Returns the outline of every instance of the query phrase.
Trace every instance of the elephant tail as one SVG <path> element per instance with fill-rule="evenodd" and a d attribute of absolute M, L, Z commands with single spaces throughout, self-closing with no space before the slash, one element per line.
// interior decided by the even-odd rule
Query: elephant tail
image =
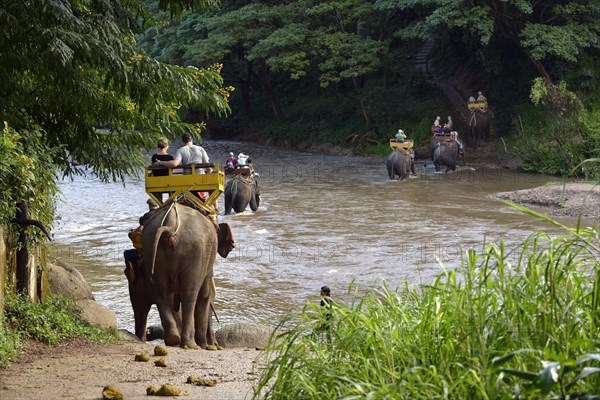
<path fill-rule="evenodd" d="M 439 143 L 441 142 L 437 142 L 435 146 L 435 147 L 432 158 L 433 162 L 435 163 L 439 157 L 441 149 L 440 151 L 441 144 Z"/>
<path fill-rule="evenodd" d="M 477 121 L 476 112 L 477 111 L 473 110 L 471 111 L 471 115 L 468 122 L 468 126 L 473 127 L 474 127 L 477 125 Z"/>
<path fill-rule="evenodd" d="M 162 222 L 160 227 L 156 230 L 152 247 L 148 256 L 150 264 L 150 280 L 153 281 L 153 277 L 155 264 L 155 261 L 159 243 L 164 234 L 165 240 L 165 244 L 169 247 L 173 247 L 177 244 L 179 236 L 178 234 L 180 225 L 180 220 L 178 212 L 177 205 L 173 204 L 171 209 L 170 207 L 167 212 L 163 218 Z M 174 230 L 169 226 L 163 226 L 162 224 L 164 224 L 168 214 L 174 207 L 176 218 L 176 225 Z"/>

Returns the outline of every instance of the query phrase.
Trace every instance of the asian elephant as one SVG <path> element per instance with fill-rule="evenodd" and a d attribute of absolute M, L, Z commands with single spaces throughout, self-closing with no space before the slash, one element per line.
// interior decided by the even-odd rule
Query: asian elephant
<path fill-rule="evenodd" d="M 407 178 L 410 173 L 415 174 L 415 169 L 413 155 L 409 152 L 402 148 L 398 148 L 391 153 L 388 157 L 386 161 L 386 166 L 388 173 L 389 178 L 393 181 L 397 175 L 399 180 L 403 180 Z"/>
<path fill-rule="evenodd" d="M 459 149 L 456 142 L 438 142 L 432 141 L 431 148 L 433 148 L 432 158 L 436 171 L 440 171 L 442 166 L 446 166 L 446 172 L 451 171 L 449 170 L 455 171 L 456 167 Z"/>
<path fill-rule="evenodd" d="M 470 145 L 474 150 L 477 149 L 483 140 L 489 137 L 491 126 L 491 112 L 488 108 L 484 111 L 478 108 L 471 110 L 471 114 L 468 118 L 467 122 L 468 128 L 468 140 Z"/>
<path fill-rule="evenodd" d="M 143 270 L 136 275 L 126 272 L 130 286 L 130 295 L 135 317 L 136 335 L 145 340 L 147 315 L 151 305 L 156 303 L 164 331 L 165 344 L 171 346 L 178 345 L 191 348 L 198 346 L 205 348 L 209 345 L 217 345 L 212 331 L 211 306 L 216 290 L 213 279 L 213 267 L 217 252 L 225 258 L 235 246 L 228 224 L 219 224 L 218 232 L 215 225 L 209 218 L 193 208 L 172 202 L 153 212 L 146 222 L 142 231 L 143 257 Z M 177 311 L 180 306 L 181 319 L 180 328 L 177 320 Z M 130 276 L 134 278 L 133 286 Z"/>
<path fill-rule="evenodd" d="M 259 176 L 245 176 L 240 174 L 235 176 L 227 182 L 224 192 L 225 198 L 225 215 L 230 214 L 232 209 L 237 213 L 243 212 L 249 204 L 252 211 L 257 211 L 260 204 L 260 195 Z"/>

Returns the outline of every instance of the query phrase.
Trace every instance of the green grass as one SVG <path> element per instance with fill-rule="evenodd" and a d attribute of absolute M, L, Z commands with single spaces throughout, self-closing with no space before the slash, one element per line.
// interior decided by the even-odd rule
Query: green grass
<path fill-rule="evenodd" d="M 0 367 L 6 367 L 17 354 L 22 340 L 29 339 L 50 344 L 56 344 L 72 338 L 82 337 L 101 342 L 111 342 L 117 340 L 116 332 L 90 326 L 80 319 L 75 311 L 73 302 L 61 296 L 51 296 L 45 303 L 33 303 L 28 301 L 22 296 L 8 294 L 6 301 L 3 321 L 0 325 Z"/>
<path fill-rule="evenodd" d="M 349 305 L 335 304 L 333 329 L 327 333 L 312 333 L 320 320 L 317 304 L 308 305 L 301 314 L 282 321 L 265 353 L 268 364 L 256 389 L 255 398 L 278 399 L 451 399 L 566 398 L 598 398 L 600 383 L 600 240 L 598 232 L 590 229 L 569 229 L 564 237 L 553 238 L 542 232 L 533 233 L 517 250 L 509 251 L 503 243 L 490 243 L 482 254 L 466 251 L 461 268 L 440 274 L 435 281 L 416 290 L 405 286 L 392 291 L 385 286 L 360 298 L 355 297 Z"/>

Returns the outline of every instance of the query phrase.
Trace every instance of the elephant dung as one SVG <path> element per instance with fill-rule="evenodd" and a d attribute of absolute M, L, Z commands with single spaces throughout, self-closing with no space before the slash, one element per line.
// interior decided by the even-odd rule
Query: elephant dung
<path fill-rule="evenodd" d="M 161 359 L 155 361 L 155 366 L 163 367 L 167 367 L 166 361 L 164 357 L 159 358 Z"/>
<path fill-rule="evenodd" d="M 150 357 L 148 353 L 146 352 L 142 352 L 144 353 L 136 354 L 134 360 L 140 362 L 145 362 L 149 361 Z"/>
<path fill-rule="evenodd" d="M 198 386 L 202 386 L 213 387 L 217 385 L 217 381 L 213 379 L 205 379 L 205 378 L 189 376 L 187 380 L 187 383 L 193 384 Z"/>
<path fill-rule="evenodd" d="M 182 390 L 178 388 L 173 385 L 169 384 L 164 384 L 159 388 L 161 389 L 157 389 L 153 386 L 149 386 L 146 391 L 147 395 L 166 396 L 178 396 L 182 394 Z"/>
<path fill-rule="evenodd" d="M 168 351 L 166 347 L 161 345 L 159 345 L 154 348 L 154 355 L 157 356 L 164 356 L 168 355 Z"/>
<path fill-rule="evenodd" d="M 123 400 L 124 398 L 122 393 L 117 387 L 110 385 L 106 386 L 105 386 L 102 392 L 102 396 L 101 400 Z"/>

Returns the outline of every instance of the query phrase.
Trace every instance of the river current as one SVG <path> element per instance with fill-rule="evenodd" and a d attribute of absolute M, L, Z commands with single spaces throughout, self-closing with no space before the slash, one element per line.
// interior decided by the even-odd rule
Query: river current
<path fill-rule="evenodd" d="M 215 276 L 218 292 L 215 305 L 221 323 L 235 322 L 272 322 L 290 310 L 297 310 L 308 302 L 319 302 L 319 287 L 328 284 L 336 301 L 349 301 L 353 295 L 348 290 L 353 281 L 359 292 L 380 288 L 384 280 L 391 289 L 406 283 L 413 287 L 429 282 L 445 268 L 456 268 L 460 262 L 461 251 L 470 248 L 481 251 L 489 241 L 504 241 L 508 247 L 514 246 L 537 229 L 552 230 L 547 224 L 518 212 L 490 197 L 492 193 L 536 187 L 550 181 L 551 177 L 518 173 L 513 171 L 464 168 L 452 173 L 435 173 L 430 162 L 417 162 L 417 176 L 402 182 L 388 180 L 384 159 L 318 154 L 241 142 L 207 141 L 203 144 L 212 161 L 223 163 L 230 151 L 249 154 L 261 176 L 261 203 L 258 211 L 219 217 L 222 222 L 230 223 L 238 247 L 226 258 L 217 257 Z M 133 314 L 129 301 L 122 252 L 132 246 L 126 234 L 138 225 L 138 218 L 147 210 L 143 179 L 129 179 L 124 183 L 102 183 L 90 176 L 61 181 L 62 200 L 58 206 L 59 220 L 55 227 L 51 253 L 79 270 L 92 288 L 96 300 L 109 307 L 116 315 L 119 327 L 133 331 Z M 149 324 L 159 324 L 158 312 L 152 307 Z"/>

